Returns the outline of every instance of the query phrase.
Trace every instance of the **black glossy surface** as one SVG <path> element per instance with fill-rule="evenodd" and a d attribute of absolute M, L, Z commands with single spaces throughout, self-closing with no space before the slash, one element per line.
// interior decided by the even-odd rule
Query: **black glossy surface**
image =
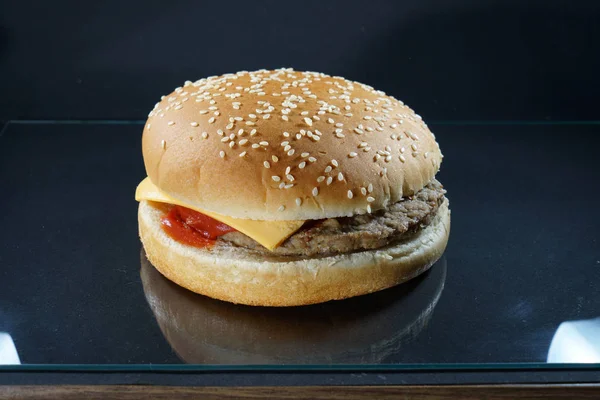
<path fill-rule="evenodd" d="M 598 249 L 600 214 L 597 207 L 599 170 L 595 165 L 600 125 L 452 125 L 432 126 L 446 157 L 439 178 L 447 187 L 453 213 L 451 238 L 444 258 L 428 274 L 400 288 L 345 302 L 289 311 L 249 309 L 213 301 L 182 291 L 155 273 L 140 254 L 133 189 L 144 176 L 139 144 L 141 125 L 92 125 L 10 124 L 0 138 L 0 330 L 11 334 L 23 363 L 178 363 L 184 360 L 214 363 L 453 363 L 544 362 L 554 332 L 562 321 L 594 318 L 600 315 L 600 255 Z M 165 312 L 182 314 L 165 320 Z"/>

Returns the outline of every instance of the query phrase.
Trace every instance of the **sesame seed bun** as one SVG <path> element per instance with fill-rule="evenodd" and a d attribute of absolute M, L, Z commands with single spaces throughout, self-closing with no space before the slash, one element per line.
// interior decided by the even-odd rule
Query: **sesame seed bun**
<path fill-rule="evenodd" d="M 249 250 L 218 241 L 212 248 L 197 248 L 175 241 L 163 231 L 160 220 L 167 206 L 163 204 L 144 201 L 140 202 L 138 215 L 140 236 L 149 260 L 161 274 L 181 286 L 193 291 L 210 297 L 235 303 L 266 306 L 289 306 L 304 305 L 347 298 L 381 290 L 406 281 L 425 271 L 442 255 L 447 243 L 450 227 L 450 213 L 446 199 L 438 210 L 431 223 L 399 243 L 377 249 L 317 258 L 288 258 L 261 256 Z"/>
<path fill-rule="evenodd" d="M 163 98 L 150 113 L 144 129 L 142 145 L 146 170 L 152 182 L 169 195 L 198 208 L 237 218 L 264 220 L 301 220 L 342 217 L 382 209 L 418 191 L 432 179 L 438 171 L 442 157 L 434 136 L 419 116 L 401 102 L 366 85 L 318 73 L 284 70 L 243 72 L 189 82 Z"/>

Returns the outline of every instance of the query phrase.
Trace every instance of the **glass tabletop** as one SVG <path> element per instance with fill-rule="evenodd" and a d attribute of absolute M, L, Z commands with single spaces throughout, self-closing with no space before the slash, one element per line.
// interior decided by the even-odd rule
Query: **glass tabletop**
<path fill-rule="evenodd" d="M 367 296 L 312 306 L 282 309 L 241 306 L 217 301 L 187 291 L 164 279 L 146 259 L 137 234 L 135 187 L 145 176 L 140 145 L 142 122 L 13 121 L 6 125 L 0 137 L 0 363 L 7 368 L 126 368 L 179 369 L 187 363 L 197 368 L 270 367 L 429 368 L 435 367 L 504 368 L 600 367 L 600 253 L 598 249 L 600 214 L 598 206 L 600 171 L 596 163 L 600 129 L 599 123 L 431 123 L 445 157 L 438 179 L 446 186 L 452 212 L 452 228 L 447 251 L 429 272 L 403 285 Z"/>

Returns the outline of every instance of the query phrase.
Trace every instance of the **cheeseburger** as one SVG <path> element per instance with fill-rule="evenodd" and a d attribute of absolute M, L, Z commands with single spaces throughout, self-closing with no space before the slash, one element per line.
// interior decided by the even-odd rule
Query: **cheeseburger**
<path fill-rule="evenodd" d="M 154 106 L 144 127 L 142 147 L 147 176 L 137 187 L 139 233 L 149 261 L 168 279 L 192 291 L 229 302 L 265 306 L 290 306 L 311 304 L 361 295 L 397 285 L 424 272 L 440 257 L 446 247 L 450 226 L 450 214 L 444 188 L 435 178 L 443 157 L 434 136 L 418 114 L 400 101 L 369 86 L 320 73 L 283 69 L 229 74 L 185 83 Z"/>

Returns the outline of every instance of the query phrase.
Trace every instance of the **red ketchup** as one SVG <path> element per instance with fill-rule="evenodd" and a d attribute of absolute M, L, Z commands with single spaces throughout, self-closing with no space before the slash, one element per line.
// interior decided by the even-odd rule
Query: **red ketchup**
<path fill-rule="evenodd" d="M 235 229 L 208 216 L 190 209 L 179 206 L 174 206 L 171 210 L 162 217 L 161 221 L 163 229 L 169 236 L 175 240 L 185 244 L 197 247 L 205 247 L 213 245 L 216 239 L 220 236 L 230 232 L 235 232 Z"/>

